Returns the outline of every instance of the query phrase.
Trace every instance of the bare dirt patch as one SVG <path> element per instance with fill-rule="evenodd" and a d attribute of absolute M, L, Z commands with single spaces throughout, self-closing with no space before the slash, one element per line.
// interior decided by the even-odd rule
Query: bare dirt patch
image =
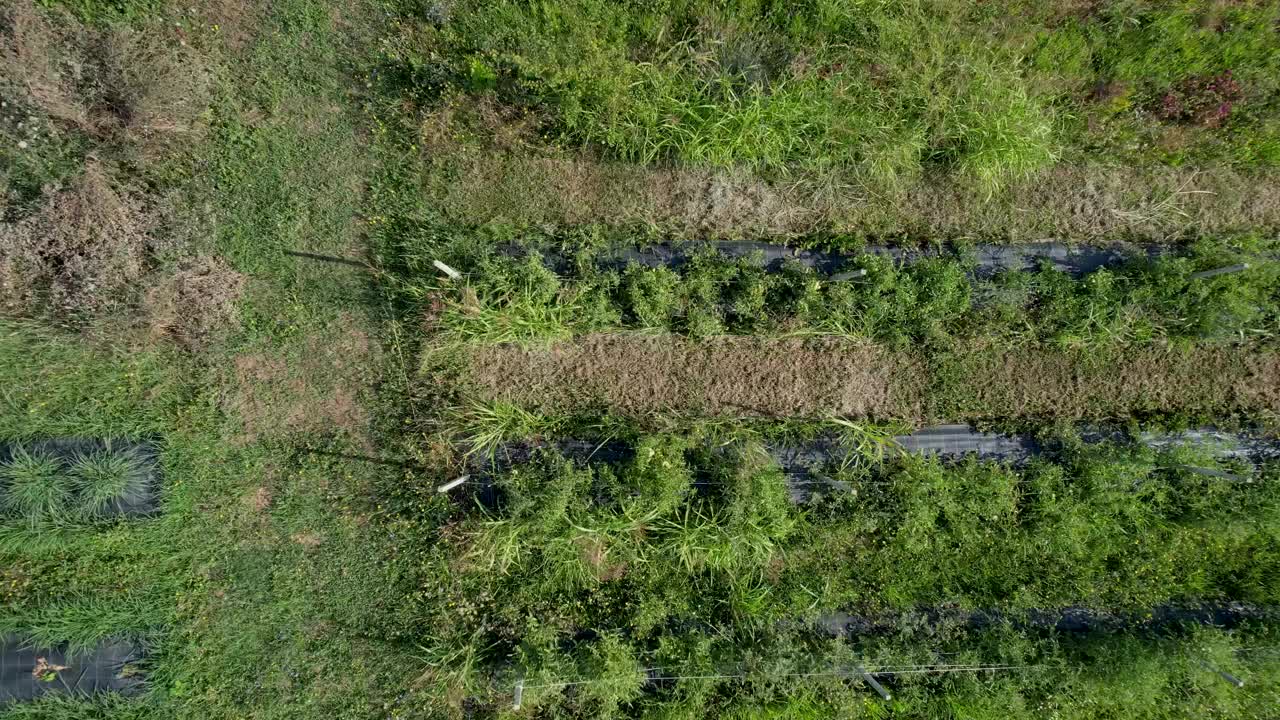
<path fill-rule="evenodd" d="M 367 443 L 369 416 L 362 403 L 362 394 L 368 391 L 379 367 L 378 350 L 363 331 L 354 327 L 354 318 L 344 316 L 332 323 L 326 331 L 311 337 L 289 356 L 266 353 L 248 353 L 234 358 L 232 374 L 222 400 L 223 407 L 243 420 L 244 432 L 235 439 L 241 444 L 249 444 L 263 437 L 294 433 L 345 433 L 358 441 Z"/>
<path fill-rule="evenodd" d="M 882 418 L 921 418 L 926 375 L 919 361 L 870 344 L 836 339 L 791 339 L 771 340 L 743 337 L 725 337 L 699 342 L 668 336 L 600 334 L 546 348 L 499 346 L 478 349 L 471 358 L 471 373 L 486 398 L 542 409 L 584 409 L 604 406 L 630 415 L 656 412 L 767 417 L 837 415 Z"/>
<path fill-rule="evenodd" d="M 1246 347 L 1177 348 L 1162 346 L 1105 352 L 1042 349 L 970 348 L 924 360 L 914 352 L 894 352 L 871 344 L 835 339 L 794 339 L 718 338 L 700 343 L 672 336 L 594 335 L 545 348 L 498 346 L 475 349 L 470 360 L 472 378 L 482 399 L 507 402 L 541 411 L 613 411 L 638 417 L 656 413 L 743 417 L 854 417 L 917 423 L 990 419 L 1105 419 L 1177 414 L 1226 416 L 1235 413 L 1265 413 L 1280 410 L 1280 353 Z"/>

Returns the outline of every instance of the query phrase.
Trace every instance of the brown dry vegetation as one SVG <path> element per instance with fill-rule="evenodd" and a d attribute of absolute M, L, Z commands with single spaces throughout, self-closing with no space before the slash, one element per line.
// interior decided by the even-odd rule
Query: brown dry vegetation
<path fill-rule="evenodd" d="M 505 345 L 480 348 L 472 352 L 470 371 L 485 397 L 546 410 L 603 406 L 629 415 L 662 412 L 742 416 L 811 416 L 829 414 L 886 418 L 920 418 L 927 379 L 922 366 L 912 358 L 866 343 L 835 339 L 795 339 L 769 340 L 747 337 L 725 337 L 699 342 L 668 336 L 601 334 L 584 337 L 580 341 L 540 348 Z"/>
<path fill-rule="evenodd" d="M 66 15 L 38 11 L 29 0 L 20 0 L 9 8 L 0 21 L 5 30 L 0 48 L 0 86 L 8 97 L 16 97 L 63 126 L 101 140 L 128 141 L 149 156 L 158 153 L 165 145 L 200 130 L 199 115 L 207 105 L 210 78 L 199 55 L 177 41 L 177 37 L 161 24 L 137 30 L 123 25 L 100 29 L 88 29 Z"/>
<path fill-rule="evenodd" d="M 146 293 L 144 304 L 152 339 L 170 338 L 189 350 L 199 352 L 224 329 L 234 326 L 238 315 L 236 304 L 245 286 L 245 277 L 216 257 L 202 256 L 179 264 L 173 274 L 164 277 Z"/>
<path fill-rule="evenodd" d="M 1099 352 L 1084 350 L 1062 351 L 1023 348 L 996 350 L 972 349 L 938 361 L 931 401 L 933 418 L 980 419 L 984 418 L 1107 419 L 1162 414 L 1201 414 L 1228 417 L 1234 413 L 1266 413 L 1280 410 L 1280 355 L 1273 351 L 1252 351 L 1246 347 L 1202 347 L 1188 349 L 1160 346 Z"/>
<path fill-rule="evenodd" d="M 324 332 L 308 337 L 295 356 L 286 356 L 264 352 L 248 353 L 235 357 L 232 377 L 226 384 L 221 406 L 244 421 L 244 432 L 236 439 L 239 444 L 249 444 L 262 438 L 292 433 L 345 433 L 358 441 L 367 443 L 369 417 L 361 399 L 369 389 L 379 363 L 378 350 L 350 316 L 343 315 Z"/>
<path fill-rule="evenodd" d="M 26 314 L 39 305 L 66 312 L 103 310 L 120 301 L 147 271 L 149 258 L 156 245 L 151 233 L 152 221 L 139 197 L 116 190 L 116 184 L 101 166 L 92 162 L 71 186 L 50 195 L 38 213 L 15 223 L 0 225 L 0 301 L 8 314 Z"/>
<path fill-rule="evenodd" d="M 1280 354 L 1235 347 L 1183 349 L 1161 346 L 1107 352 L 974 348 L 926 361 L 912 352 L 895 352 L 862 342 L 834 339 L 767 339 L 727 337 L 697 342 L 671 336 L 593 335 L 576 342 L 537 348 L 507 345 L 478 348 L 470 354 L 470 375 L 483 399 L 510 403 L 542 411 L 576 411 L 602 409 L 634 416 L 666 412 L 710 416 L 755 417 L 857 417 L 925 422 L 991 419 L 1093 419 L 1124 418 L 1158 413 L 1218 414 L 1274 412 L 1280 410 Z"/>
<path fill-rule="evenodd" d="M 30 167 L 40 167 L 39 153 L 44 145 L 62 144 L 74 150 L 56 173 L 26 178 L 29 197 L 5 211 L 14 221 L 0 227 L 0 302 L 7 314 L 33 315 L 47 312 L 80 318 L 135 304 L 155 267 L 160 248 L 157 238 L 178 236 L 171 228 L 159 231 L 163 216 L 147 173 L 201 134 L 212 81 L 204 61 L 166 25 L 88 27 L 58 10 L 39 9 L 29 0 L 21 0 L 0 11 L 0 92 L 12 112 L 46 131 L 17 145 L 17 152 L 31 154 Z M 198 344 L 216 323 L 228 319 L 227 301 L 199 302 L 200 296 L 236 294 L 236 284 L 224 273 L 184 269 L 176 277 L 162 281 L 152 304 L 160 304 L 157 324 L 177 329 L 176 315 L 195 310 L 202 315 L 185 318 L 190 328 L 173 332 L 186 345 Z M 7 180 L 17 170 L 0 171 Z"/>
<path fill-rule="evenodd" d="M 1171 237 L 1255 231 L 1280 232 L 1280 172 L 1245 172 L 1229 168 L 1116 167 L 1096 165 L 1063 165 L 1046 170 L 990 198 L 950 178 L 927 178 L 907 189 L 888 195 L 871 193 L 855 178 L 798 174 L 785 180 L 766 180 L 746 172 L 666 167 L 655 168 L 600 161 L 584 156 L 552 156 L 471 150 L 437 158 L 454 171 L 428 189 L 450 218 L 461 223 L 505 222 L 563 226 L 592 223 L 622 226 L 649 226 L 683 237 L 731 237 L 796 236 L 818 232 L 861 233 L 873 236 L 974 237 L 1017 242 L 1057 237 L 1087 241 L 1119 238 L 1158 241 Z"/>

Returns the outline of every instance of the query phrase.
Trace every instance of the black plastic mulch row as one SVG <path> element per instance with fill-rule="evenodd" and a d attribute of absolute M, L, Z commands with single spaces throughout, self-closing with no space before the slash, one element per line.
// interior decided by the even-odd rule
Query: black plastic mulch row
<path fill-rule="evenodd" d="M 1040 455 L 1052 454 L 1054 450 L 1028 435 L 1010 435 L 980 432 L 967 425 L 941 425 L 929 427 L 908 435 L 895 436 L 885 447 L 886 455 L 907 454 L 934 456 L 950 460 L 974 457 L 1018 464 Z M 634 454 L 633 447 L 622 441 L 595 442 L 579 440 L 514 443 L 500 447 L 491 458 L 472 458 L 470 473 L 480 484 L 478 498 L 482 503 L 491 504 L 497 501 L 493 478 L 510 468 L 527 463 L 541 450 L 552 450 L 579 463 L 614 464 L 629 460 Z M 1144 433 L 1132 439 L 1123 432 L 1094 429 L 1082 433 L 1082 439 L 1089 443 L 1134 441 L 1153 448 L 1164 449 L 1180 445 L 1195 445 L 1210 450 L 1219 459 L 1233 459 L 1255 464 L 1280 458 L 1280 439 L 1245 433 L 1227 433 L 1209 427 L 1174 433 Z M 804 444 L 767 443 L 767 447 L 785 475 L 793 499 L 801 503 L 824 485 L 838 490 L 845 484 L 822 475 L 817 469 L 849 456 L 850 448 L 835 438 L 819 438 Z"/>
<path fill-rule="evenodd" d="M 112 501 L 106 509 L 107 514 L 121 516 L 147 516 L 159 511 L 162 474 L 158 448 L 154 442 L 116 439 L 73 438 L 50 438 L 41 440 L 0 443 L 0 464 L 7 463 L 20 448 L 30 453 L 46 453 L 60 460 L 68 467 L 79 458 L 101 452 L 129 453 L 137 463 L 148 469 L 145 477 L 134 483 L 119 497 Z"/>
<path fill-rule="evenodd" d="M 0 636 L 0 705 L 31 700 L 48 693 L 64 693 L 76 695 L 88 695 L 112 692 L 127 696 L 138 694 L 144 690 L 145 678 L 141 664 L 145 657 L 145 651 L 141 644 L 125 638 L 109 638 L 84 651 L 70 651 L 66 645 L 44 647 L 28 642 L 18 635 Z"/>

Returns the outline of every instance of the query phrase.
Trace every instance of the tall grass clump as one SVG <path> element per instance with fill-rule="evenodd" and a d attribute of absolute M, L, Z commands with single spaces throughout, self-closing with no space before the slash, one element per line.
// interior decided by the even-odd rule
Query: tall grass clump
<path fill-rule="evenodd" d="M 132 453 L 108 450 L 79 455 L 71 464 L 70 471 L 76 493 L 75 510 L 78 517 L 89 521 L 100 520 L 119 510 L 120 503 L 144 491 L 149 480 L 150 472 Z"/>
<path fill-rule="evenodd" d="M 67 518 L 72 497 L 72 482 L 62 462 L 51 454 L 37 451 L 33 453 L 18 446 L 12 456 L 0 469 L 0 504 L 8 514 L 17 518 L 34 528 L 59 522 Z"/>

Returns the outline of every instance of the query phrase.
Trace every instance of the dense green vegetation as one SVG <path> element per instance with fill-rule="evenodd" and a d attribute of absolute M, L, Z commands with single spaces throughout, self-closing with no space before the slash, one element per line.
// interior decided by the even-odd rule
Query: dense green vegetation
<path fill-rule="evenodd" d="M 429 557 L 434 570 L 422 601 L 442 686 L 484 697 L 490 674 L 505 681 L 486 690 L 500 704 L 517 676 L 541 685 L 552 706 L 563 714 L 644 712 L 691 713 L 735 706 L 738 680 L 665 684 L 645 692 L 641 667 L 679 665 L 683 674 L 719 674 L 735 655 L 747 664 L 746 703 L 770 703 L 770 692 L 801 694 L 797 707 L 864 706 L 864 700 L 837 692 L 839 677 L 813 682 L 769 677 L 770 673 L 819 672 L 862 656 L 867 663 L 922 662 L 923 648 L 955 649 L 938 638 L 904 636 L 833 643 L 777 628 L 842 610 L 874 615 L 930 606 L 1010 611 L 1078 605 L 1143 612 L 1161 604 L 1229 597 L 1270 605 L 1280 590 L 1280 505 L 1269 470 L 1248 485 L 1179 469 L 1189 463 L 1213 464 L 1190 449 L 1169 455 L 1123 446 L 1073 446 L 1057 462 L 1038 462 L 1021 471 L 972 461 L 953 467 L 913 458 L 883 466 L 836 457 L 830 476 L 848 484 L 797 507 L 788 498 L 787 480 L 758 445 L 665 436 L 638 440 L 633 459 L 618 467 L 579 467 L 553 455 L 498 475 L 498 509 L 446 522 Z M 1019 665 L 1038 662 L 1090 676 L 1088 656 L 1152 652 L 1137 638 L 1040 639 L 991 631 L 952 639 L 970 662 Z M 947 683 L 957 702 L 1027 700 L 1068 678 L 1017 674 L 993 683 Z M 924 688 L 910 684 L 899 710 L 921 712 L 933 702 Z M 553 682 L 566 677 L 600 684 L 566 694 Z M 1115 687 L 1135 681 L 1114 676 Z"/>
<path fill-rule="evenodd" d="M 995 718 L 1044 716 L 1083 718 L 1128 716 L 1182 718 L 1209 711 L 1245 717 L 1268 708 L 1275 690 L 1275 659 L 1267 654 L 1233 654 L 1230 644 L 1238 640 L 1261 641 L 1274 636 L 1204 630 L 1187 635 L 1057 636 L 1002 627 L 975 633 L 954 629 L 903 631 L 895 636 L 864 636 L 853 644 L 806 633 L 765 630 L 740 637 L 712 630 L 675 632 L 652 645 L 629 642 L 607 634 L 567 649 L 553 642 L 543 626 L 537 626 L 513 654 L 526 665 L 509 673 L 497 687 L 472 687 L 497 715 L 510 706 L 517 675 L 525 680 L 522 708 L 543 717 L 648 717 L 693 718 L 709 714 L 731 718 L 832 717 L 875 718 L 895 714 L 926 718 Z M 878 678 L 892 693 L 891 701 L 881 701 L 856 675 L 857 666 L 885 673 Z M 1248 675 L 1251 692 L 1241 693 L 1215 672 L 1220 668 Z M 969 672 L 943 668 L 979 664 L 1001 670 Z M 580 683 L 565 688 L 566 677 Z"/>
<path fill-rule="evenodd" d="M 146 645 L 146 692 L 138 698 L 57 696 L 0 708 L 3 718 L 386 718 L 1267 717 L 1280 693 L 1274 618 L 1222 628 L 1143 616 L 1164 603 L 1275 603 L 1280 589 L 1280 506 L 1275 468 L 1218 462 L 1196 447 L 1162 453 L 1129 445 L 1080 446 L 1023 467 L 904 458 L 881 462 L 859 452 L 816 471 L 840 483 L 797 505 L 757 435 L 792 428 L 729 417 L 698 423 L 669 410 L 645 418 L 547 413 L 475 399 L 460 359 L 495 344 L 624 329 L 690 336 L 824 334 L 869 338 L 927 361 L 926 405 L 949 416 L 1011 420 L 1015 403 L 972 393 L 974 381 L 1019 352 L 1063 351 L 1053 377 L 1085 385 L 1164 341 L 1241 355 L 1244 368 L 1279 330 L 1273 175 L 1279 164 L 1277 10 L 1269 4 L 964 2 L 434 2 L 298 0 L 180 5 L 162 0 L 15 0 L 0 13 L 0 441 L 14 450 L 0 469 L 0 633 L 76 648 L 124 634 Z M 1177 253 L 1073 278 L 1045 269 L 975 280 L 964 255 L 902 265 L 858 252 L 869 239 L 966 243 L 971 220 L 953 220 L 955 202 L 982 216 L 983 237 L 1036 239 L 1047 229 L 1086 227 L 1079 237 L 1168 241 Z M 603 269 L 598 261 L 614 249 L 667 239 L 668 224 L 611 203 L 643 187 L 701 240 L 732 234 L 844 249 L 866 277 L 838 283 L 792 264 L 768 274 L 756 262 L 705 255 L 678 269 Z M 493 444 L 572 430 L 633 444 L 631 461 L 582 465 L 551 454 L 495 471 L 496 503 L 436 487 L 468 471 Z M 111 451 L 57 459 L 38 450 L 42 439 L 153 441 L 161 480 L 156 514 L 119 518 L 112 506 L 140 477 L 138 458 Z M 1186 423 L 1181 400 L 1226 423 L 1243 391 L 1142 381 L 1143 417 Z M 1024 619 L 1078 605 L 1121 620 L 1088 633 L 1048 630 Z M 791 202 L 797 187 L 831 208 L 883 203 L 842 227 Z M 895 698 L 884 702 L 850 671 L 860 664 L 878 673 Z M 1039 396 L 1030 384 L 1003 388 L 1033 405 L 1098 400 Z M 868 622 L 842 638 L 827 632 L 836 612 Z M 1247 261 L 1249 271 L 1195 281 L 1191 272 Z M 571 258 L 565 278 L 547 271 L 537 253 Z M 552 194 L 560 213 L 544 224 L 535 206 Z M 465 282 L 444 281 L 432 260 L 462 269 Z M 1250 482 L 1192 472 L 1186 465 L 1223 469 Z M 497 251 L 513 243 L 536 254 L 518 260 Z M 965 350 L 990 339 L 1007 356 Z M 852 435 L 877 431 L 836 417 Z M 540 168 L 547 183 L 507 169 Z"/>
<path fill-rule="evenodd" d="M 933 166 L 953 170 L 988 188 L 1064 159 L 1103 155 L 1114 162 L 1222 162 L 1270 166 L 1280 162 L 1280 127 L 1275 123 L 1280 66 L 1273 35 L 1279 11 L 1270 5 L 1212 6 L 1186 2 L 1110 3 L 1073 7 L 1017 0 L 977 4 L 943 0 L 902 3 L 857 0 L 700 2 L 676 0 L 654 4 L 587 2 L 545 4 L 465 2 L 417 12 L 418 27 L 399 50 L 422 95 L 489 94 L 556 141 L 596 145 L 618 158 L 636 162 L 664 160 L 764 168 L 856 168 L 871 186 L 887 190 Z"/>
<path fill-rule="evenodd" d="M 1188 342 L 1249 341 L 1274 337 L 1280 328 L 1280 270 L 1270 259 L 1273 244 L 1259 239 L 1199 243 L 1173 255 L 1135 259 L 1076 278 L 1051 266 L 1029 271 L 1004 271 L 979 279 L 965 254 L 901 262 L 876 254 L 852 255 L 841 271 L 864 270 L 865 276 L 837 282 L 796 262 L 786 262 L 774 273 L 752 258 L 731 259 L 705 250 L 677 268 L 631 265 L 622 271 L 602 267 L 597 259 L 608 252 L 589 236 L 569 239 L 566 244 L 595 243 L 573 254 L 568 279 L 550 270 L 536 252 L 521 258 L 487 255 L 471 261 L 460 243 L 435 245 L 441 255 L 469 273 L 461 292 L 448 291 L 433 266 L 432 242 L 407 246 L 400 294 L 414 304 L 445 303 L 438 317 L 445 327 L 467 341 L 502 342 L 556 339 L 618 327 L 675 332 L 700 337 L 722 334 L 760 335 L 825 334 L 868 338 L 898 346 L 917 344 L 944 346 L 953 340 L 981 337 L 1064 346 L 1134 345 L 1163 340 Z M 1194 279 L 1192 273 L 1241 263 L 1252 263 L 1246 271 Z"/>
<path fill-rule="evenodd" d="M 498 476 L 499 510 L 450 523 L 441 548 L 455 555 L 432 584 L 442 596 L 439 633 L 468 638 L 470 632 L 448 608 L 467 606 L 484 627 L 514 629 L 533 616 L 571 636 L 580 629 L 647 635 L 656 628 L 704 623 L 764 624 L 841 609 L 896 609 L 955 604 L 961 607 L 1030 609 L 1080 603 L 1099 607 L 1144 609 L 1167 602 L 1229 597 L 1267 605 L 1277 598 L 1277 499 L 1267 470 L 1253 483 L 1222 479 L 1179 469 L 1192 462 L 1213 468 L 1213 461 L 1112 447 L 1078 448 L 1058 462 L 1038 462 L 1018 472 L 996 464 L 968 462 L 950 468 L 934 460 L 907 458 L 882 468 L 838 459 L 831 478 L 848 484 L 839 489 L 820 487 L 815 499 L 800 506 L 790 502 L 787 479 L 758 445 L 708 451 L 686 439 L 667 436 L 639 441 L 635 459 L 619 468 L 581 468 L 553 456 Z"/>

